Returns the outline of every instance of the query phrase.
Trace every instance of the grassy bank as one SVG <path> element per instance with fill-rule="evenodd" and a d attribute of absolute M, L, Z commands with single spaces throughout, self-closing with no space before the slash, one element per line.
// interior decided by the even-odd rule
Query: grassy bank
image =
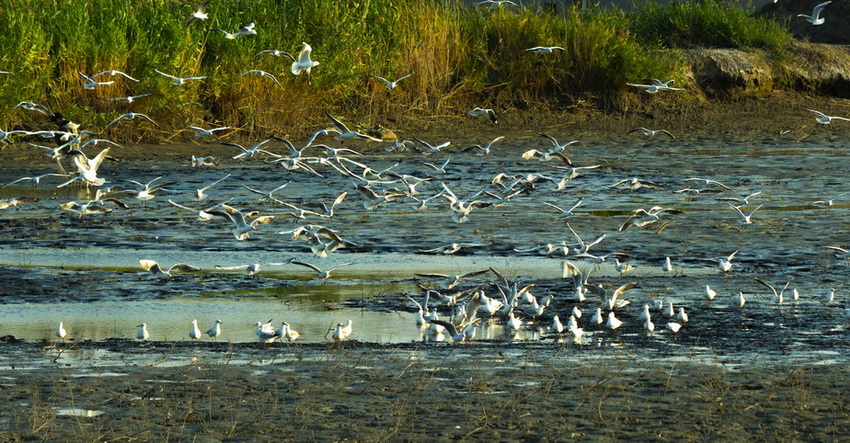
<path fill-rule="evenodd" d="M 677 50 L 700 44 L 701 29 L 713 29 L 706 46 L 760 47 L 779 52 L 790 38 L 782 24 L 748 17 L 739 7 L 709 3 L 667 7 L 651 5 L 628 14 L 604 10 L 545 12 L 517 7 L 484 8 L 462 5 L 456 1 L 366 0 L 358 2 L 242 0 L 211 2 L 207 21 L 184 24 L 197 3 L 165 0 L 95 0 L 88 2 L 34 0 L 8 2 L 0 8 L 0 18 L 7 28 L 0 36 L 0 70 L 12 73 L 0 77 L 0 128 L 44 128 L 44 116 L 12 107 L 22 100 L 42 103 L 97 131 L 121 113 L 132 111 L 150 115 L 160 126 L 128 121 L 115 124 L 103 135 L 126 141 L 162 141 L 189 137 L 190 133 L 174 133 L 187 125 L 227 125 L 262 134 L 320 121 L 325 108 L 341 114 L 351 113 L 372 124 L 408 115 L 456 114 L 471 104 L 525 107 L 539 104 L 561 107 L 583 102 L 609 102 L 626 88 L 625 83 L 649 77 L 680 78 L 684 68 L 677 60 Z M 277 49 L 297 55 L 303 41 L 313 46 L 313 59 L 320 62 L 310 79 L 290 74 L 290 60 L 270 55 L 253 56 L 264 50 Z M 114 83 L 87 90 L 78 72 L 90 75 L 109 69 L 121 70 L 138 79 L 139 83 L 117 76 L 96 78 Z M 217 29 L 233 32 L 250 21 L 256 23 L 256 35 L 227 40 Z M 208 78 L 178 86 L 155 70 L 182 77 L 204 76 Z M 371 74 L 392 79 L 414 73 L 390 91 Z M 562 46 L 565 50 L 550 54 L 531 54 L 524 49 L 537 46 Z M 276 76 L 281 86 L 259 75 L 236 76 L 250 69 L 261 69 Z M 153 93 L 130 104 L 104 99 L 145 93 Z"/>

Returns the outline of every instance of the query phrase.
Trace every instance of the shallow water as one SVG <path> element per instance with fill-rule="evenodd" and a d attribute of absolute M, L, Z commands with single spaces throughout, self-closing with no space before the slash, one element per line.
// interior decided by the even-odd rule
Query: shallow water
<path fill-rule="evenodd" d="M 316 166 L 322 177 L 264 164 L 261 160 L 225 161 L 217 168 L 191 169 L 187 157 L 205 154 L 203 146 L 162 146 L 157 149 L 186 153 L 179 161 L 133 159 L 102 166 L 108 185 L 134 187 L 128 180 L 146 182 L 162 175 L 172 191 L 145 202 L 127 198 L 130 209 L 80 217 L 56 209 L 61 202 L 86 199 L 86 190 L 14 185 L 0 190 L 0 198 L 34 195 L 39 201 L 0 211 L 2 224 L 0 334 L 28 340 L 51 339 L 57 321 L 64 321 L 75 340 L 135 337 L 136 323 L 147 322 L 155 340 L 188 340 L 188 323 L 196 317 L 205 331 L 216 317 L 224 321 L 223 341 L 255 341 L 253 322 L 287 320 L 309 342 L 323 342 L 330 325 L 354 319 L 356 340 L 383 343 L 423 340 L 413 321 L 414 306 L 401 294 L 407 292 L 420 299 L 415 273 L 460 273 L 493 267 L 509 278 L 538 283 L 535 295 L 556 294 L 556 302 L 520 339 L 547 337 L 551 314 L 566 319 L 574 304 L 567 292 L 569 282 L 562 279 L 562 258 L 520 253 L 513 250 L 575 239 L 564 221 L 542 201 L 566 207 L 580 197 L 585 201 L 567 221 L 584 240 L 607 235 L 590 253 L 625 252 L 637 269 L 622 278 L 607 264 L 595 271 L 591 280 L 613 285 L 639 280 L 639 287 L 626 294 L 634 303 L 616 313 L 625 325 L 614 333 L 587 323 L 597 304 L 593 299 L 580 305 L 586 313 L 578 323 L 587 331 L 585 342 L 651 351 L 714 353 L 810 353 L 830 350 L 847 342 L 846 320 L 840 315 L 848 285 L 847 264 L 823 246 L 847 246 L 849 196 L 837 198 L 828 209 L 810 204 L 846 192 L 845 176 L 850 166 L 844 142 L 770 142 L 742 145 L 709 140 L 634 142 L 584 142 L 574 145 L 569 157 L 579 165 L 602 164 L 600 169 L 583 171 L 560 192 L 547 181 L 499 206 L 474 208 L 467 223 L 456 224 L 438 198 L 422 211 L 412 199 L 382 204 L 377 210 L 365 210 L 353 180 L 328 167 Z M 393 166 L 393 172 L 433 178 L 417 187 L 419 198 L 435 195 L 443 181 L 462 199 L 487 186 L 498 173 L 564 176 L 554 162 L 525 161 L 518 155 L 526 149 L 547 147 L 542 139 L 503 144 L 494 156 L 385 154 L 355 158 L 377 170 Z M 213 204 L 194 201 L 193 190 L 230 173 L 231 177 L 208 191 L 212 202 L 228 200 L 233 207 L 279 216 L 245 241 L 234 240 L 222 218 L 203 224 L 191 213 L 167 204 L 167 197 L 194 208 Z M 306 244 L 279 233 L 310 222 L 337 230 L 353 244 L 324 258 L 313 257 Z M 655 312 L 656 336 L 646 338 L 637 317 L 643 304 L 657 297 L 687 308 L 692 321 L 676 336 L 662 330 L 668 319 Z M 242 183 L 265 191 L 290 181 L 276 198 L 319 211 L 344 190 L 350 193 L 331 219 L 286 220 L 285 208 L 246 191 Z M 325 283 L 312 279 L 312 270 L 296 266 L 265 267 L 256 279 L 213 266 L 284 261 L 291 256 L 325 268 L 352 261 Z M 657 205 L 679 209 L 683 213 L 664 215 L 665 228 L 617 230 L 632 210 Z M 203 268 L 198 274 L 177 274 L 171 281 L 160 283 L 138 267 L 138 259 L 154 259 L 167 266 L 180 261 Z M 0 171 L 1 183 L 23 175 L 51 172 L 50 161 L 5 164 Z M 754 275 L 780 288 L 790 279 L 803 298 L 775 306 Z M 758 191 L 745 212 L 763 203 L 748 226 L 718 197 L 739 197 Z M 673 190 L 697 186 L 688 177 L 707 177 L 735 188 L 718 194 L 675 194 Z M 423 254 L 417 251 L 452 242 L 486 243 L 453 256 Z M 631 176 L 651 181 L 662 188 L 633 191 L 611 185 Z M 726 256 L 738 249 L 732 274 L 719 274 L 708 260 Z M 479 331 L 478 339 L 509 340 L 498 322 Z M 482 284 L 489 295 L 496 295 L 493 276 L 488 274 L 465 285 Z M 437 175 L 424 162 L 441 163 L 451 156 L 446 175 Z M 831 287 L 836 289 L 836 301 L 824 307 L 816 300 Z M 733 305 L 731 295 L 743 290 L 749 300 L 743 310 Z M 707 283 L 721 295 L 710 304 L 701 298 Z M 673 258 L 676 277 L 659 269 L 665 256 Z M 569 258 L 586 270 L 593 265 Z"/>

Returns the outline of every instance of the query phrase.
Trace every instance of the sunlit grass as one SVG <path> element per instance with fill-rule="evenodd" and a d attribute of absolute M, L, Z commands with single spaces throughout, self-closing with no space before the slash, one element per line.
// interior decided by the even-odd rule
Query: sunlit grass
<path fill-rule="evenodd" d="M 245 133 L 271 133 L 291 126 L 302 127 L 322 120 L 325 109 L 338 113 L 358 113 L 371 123 L 403 115 L 441 115 L 480 101 L 510 106 L 539 103 L 555 106 L 570 105 L 590 95 L 608 101 L 622 90 L 625 82 L 646 77 L 674 76 L 682 69 L 671 49 L 696 45 L 781 48 L 789 38 L 779 23 L 748 18 L 741 8 L 710 3 L 668 6 L 649 4 L 631 14 L 600 10 L 568 9 L 557 15 L 527 8 L 478 8 L 451 1 L 373 0 L 359 2 L 243 0 L 210 3 L 210 20 L 184 24 L 198 2 L 159 0 L 98 0 L 74 3 L 56 0 L 9 1 L 0 11 L 6 30 L 0 36 L 0 69 L 13 73 L 0 79 L 0 119 L 4 127 L 44 128 L 43 117 L 11 108 L 21 100 L 42 103 L 96 130 L 126 111 L 146 113 L 160 123 L 161 130 L 124 125 L 109 130 L 108 136 L 130 140 L 156 141 L 189 124 L 218 124 L 245 129 Z M 310 78 L 290 74 L 291 60 L 269 55 L 253 58 L 261 50 L 276 49 L 297 55 L 304 41 L 313 46 L 313 59 L 321 63 Z M 138 83 L 119 77 L 100 77 L 115 82 L 89 91 L 81 87 L 80 72 L 88 75 L 115 68 L 142 80 Z M 233 32 L 250 21 L 256 24 L 257 35 L 228 40 L 215 28 Z M 179 76 L 207 76 L 205 80 L 176 87 L 156 70 Z M 370 75 L 394 78 L 413 73 L 401 86 L 390 91 Z M 275 75 L 283 87 L 259 76 L 235 77 L 248 69 L 260 69 Z M 149 92 L 154 94 L 129 105 L 103 99 Z M 562 46 L 566 50 L 551 54 L 530 54 L 524 49 L 540 45 Z"/>

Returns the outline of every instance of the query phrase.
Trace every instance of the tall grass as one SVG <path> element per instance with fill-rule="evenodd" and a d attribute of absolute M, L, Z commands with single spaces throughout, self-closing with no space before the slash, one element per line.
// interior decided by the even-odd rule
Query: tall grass
<path fill-rule="evenodd" d="M 21 100 L 42 103 L 95 130 L 127 111 L 147 113 L 159 123 L 161 127 L 121 122 L 109 128 L 105 136 L 129 140 L 171 140 L 175 130 L 189 125 L 220 124 L 246 129 L 246 133 L 269 133 L 322 120 L 324 110 L 360 113 L 373 123 L 411 113 L 423 115 L 445 113 L 478 102 L 516 106 L 535 101 L 563 106 L 588 93 L 606 99 L 630 80 L 675 74 L 680 68 L 667 48 L 699 44 L 697 22 L 709 27 L 713 46 L 716 33 L 729 38 L 729 45 L 779 48 L 783 41 L 782 27 L 744 17 L 735 9 L 715 4 L 662 7 L 650 4 L 633 14 L 596 10 L 570 9 L 559 15 L 522 8 L 478 8 L 450 0 L 364 0 L 353 2 L 290 0 L 236 0 L 209 3 L 210 20 L 185 26 L 185 20 L 196 7 L 197 1 L 147 0 L 95 0 L 84 2 L 61 0 L 6 1 L 0 8 L 0 21 L 7 27 L 0 35 L 0 69 L 13 74 L 0 77 L 0 127 L 44 128 L 44 117 L 12 107 Z M 297 54 L 303 41 L 313 46 L 313 58 L 321 63 L 310 78 L 291 75 L 289 59 L 254 55 L 269 48 Z M 90 74 L 114 68 L 141 80 L 138 84 L 120 77 L 100 77 L 115 83 L 90 90 L 82 89 L 79 73 Z M 215 28 L 233 32 L 248 22 L 255 22 L 258 35 L 228 40 Z M 204 80 L 177 87 L 155 70 L 178 76 L 209 76 Z M 387 90 L 371 74 L 393 79 L 413 72 L 397 89 Z M 540 45 L 563 46 L 565 51 L 546 55 L 526 53 L 525 48 Z M 155 95 L 128 104 L 102 99 L 149 92 Z M 282 87 L 263 77 L 237 75 L 249 69 L 261 69 L 276 76 Z"/>
<path fill-rule="evenodd" d="M 644 43 L 655 43 L 671 48 L 711 47 L 728 48 L 759 48 L 777 51 L 783 50 L 790 41 L 791 37 L 785 25 L 767 18 L 751 17 L 747 11 L 735 2 L 730 3 L 714 0 L 708 0 L 699 2 L 676 2 L 666 7 L 654 2 L 648 2 L 637 8 L 630 14 L 631 29 L 639 36 Z"/>

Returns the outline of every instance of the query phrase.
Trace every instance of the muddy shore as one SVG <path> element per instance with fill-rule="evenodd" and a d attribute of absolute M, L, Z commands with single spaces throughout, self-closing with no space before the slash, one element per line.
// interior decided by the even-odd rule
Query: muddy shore
<path fill-rule="evenodd" d="M 517 441 L 522 440 L 730 440 L 835 441 L 850 433 L 846 360 L 838 355 L 846 350 L 846 328 L 806 339 L 829 351 L 816 358 L 781 360 L 784 343 L 778 343 L 772 359 L 728 360 L 720 350 L 694 355 L 677 347 L 681 341 L 655 349 L 657 361 L 602 342 L 575 346 L 554 341 L 449 345 L 416 343 L 392 345 L 354 342 L 338 344 L 252 344 L 161 342 L 145 343 L 123 340 L 71 343 L 5 340 L 0 349 L 0 440 L 102 441 L 157 440 L 201 441 L 453 439 Z M 640 96 L 625 115 L 578 109 L 543 114 L 528 110 L 506 110 L 497 129 L 487 121 L 458 116 L 397 122 L 392 128 L 402 137 L 443 132 L 472 143 L 498 129 L 536 140 L 538 132 L 555 131 L 593 142 L 595 150 L 636 140 L 624 131 L 639 126 L 669 129 L 681 140 L 715 140 L 762 144 L 850 140 L 850 124 L 818 125 L 804 108 L 818 109 L 834 115 L 848 115 L 848 100 L 781 93 L 731 102 L 675 103 L 663 97 Z M 109 284 L 97 271 L 86 279 L 51 280 L 45 288 L 38 271 L 23 279 L 10 269 L 0 272 L 5 297 L 25 282 L 30 303 L 80 286 L 61 286 Z M 165 144 L 121 148 L 120 158 L 139 164 L 152 156 L 185 160 L 191 152 L 169 150 Z M 15 145 L 2 151 L 10 163 L 44 160 L 41 152 Z M 219 279 L 236 287 L 265 285 L 262 279 L 248 283 L 239 275 Z M 204 151 L 216 156 L 232 156 L 232 148 L 206 143 Z M 411 311 L 400 295 L 389 299 L 387 309 Z M 695 336 L 682 341 L 719 350 L 719 342 L 706 342 Z M 133 275 L 115 274 L 125 288 L 141 280 Z M 726 342 L 751 336 L 749 323 Z M 751 257 L 750 272 L 761 271 L 761 257 Z M 749 320 L 765 320 L 761 312 Z"/>

